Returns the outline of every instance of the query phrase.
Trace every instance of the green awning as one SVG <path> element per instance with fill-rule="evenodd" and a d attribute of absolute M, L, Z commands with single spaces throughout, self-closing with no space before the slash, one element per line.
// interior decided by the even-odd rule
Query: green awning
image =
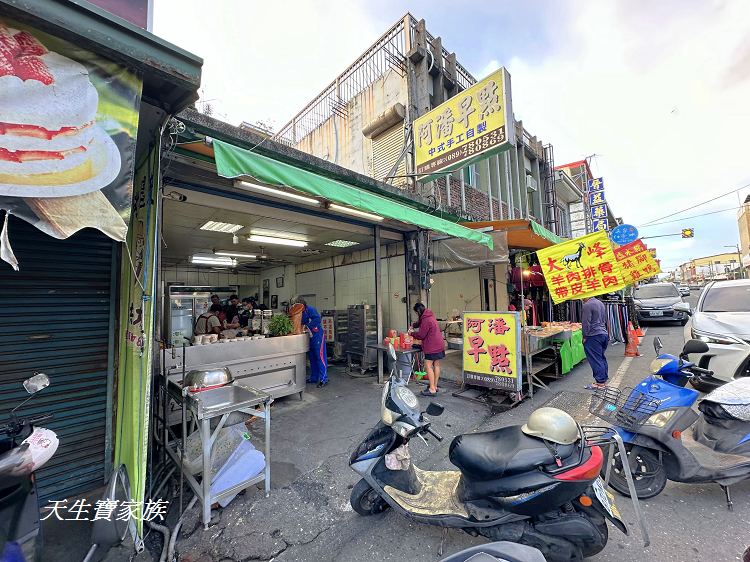
<path fill-rule="evenodd" d="M 217 172 L 221 177 L 234 178 L 245 176 L 251 176 L 267 184 L 288 187 L 344 205 L 430 230 L 480 243 L 492 249 L 493 241 L 491 237 L 453 222 L 437 217 L 359 188 L 290 165 L 218 140 L 213 139 L 213 143 Z"/>
<path fill-rule="evenodd" d="M 530 219 L 531 230 L 536 234 L 556 244 L 560 243 L 565 241 L 566 239 L 561 237 L 550 231 L 538 223 Z"/>

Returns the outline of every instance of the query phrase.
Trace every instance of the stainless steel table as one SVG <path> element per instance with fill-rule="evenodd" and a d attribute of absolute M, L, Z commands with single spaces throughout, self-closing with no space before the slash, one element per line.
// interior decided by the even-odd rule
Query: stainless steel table
<path fill-rule="evenodd" d="M 251 486 L 264 481 L 266 497 L 270 494 L 270 406 L 273 399 L 270 394 L 244 386 L 234 384 L 190 394 L 181 384 L 181 375 L 173 375 L 168 378 L 169 394 L 191 412 L 199 427 L 203 458 L 203 468 L 200 482 L 193 475 L 186 471 L 182 461 L 182 455 L 187 434 L 187 423 L 183 414 L 183 440 L 179 451 L 170 446 L 166 446 L 166 451 L 182 472 L 201 503 L 204 529 L 209 527 L 211 505 L 215 502 L 235 494 Z M 230 414 L 239 411 L 264 420 L 265 430 L 264 446 L 265 466 L 263 473 L 245 480 L 218 494 L 211 495 L 213 446 L 218 435 Z M 212 434 L 210 427 L 212 418 L 221 418 Z M 260 405 L 264 406 L 262 412 L 254 408 Z"/>

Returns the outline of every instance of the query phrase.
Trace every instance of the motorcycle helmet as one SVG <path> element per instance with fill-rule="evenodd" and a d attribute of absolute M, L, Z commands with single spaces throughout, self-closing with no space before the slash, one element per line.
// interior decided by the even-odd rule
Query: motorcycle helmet
<path fill-rule="evenodd" d="M 546 407 L 542 407 L 533 412 L 521 429 L 527 435 L 540 438 L 545 440 L 564 445 L 569 445 L 575 443 L 579 438 L 579 431 L 578 426 L 574 419 L 567 413 L 557 408 Z"/>

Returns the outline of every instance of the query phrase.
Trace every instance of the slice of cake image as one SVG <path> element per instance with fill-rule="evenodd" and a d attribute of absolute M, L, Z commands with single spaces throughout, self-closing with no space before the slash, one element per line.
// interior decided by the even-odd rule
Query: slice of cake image
<path fill-rule="evenodd" d="M 0 22 L 0 195 L 7 196 L 48 198 L 80 195 L 97 191 L 111 183 L 120 173 L 121 157 L 116 144 L 96 122 L 99 97 L 86 68 L 79 63 L 58 53 L 50 51 L 28 32 L 16 30 Z"/>

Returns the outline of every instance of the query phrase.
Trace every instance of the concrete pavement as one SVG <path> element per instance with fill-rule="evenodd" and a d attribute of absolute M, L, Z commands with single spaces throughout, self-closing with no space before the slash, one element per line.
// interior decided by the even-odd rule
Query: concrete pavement
<path fill-rule="evenodd" d="M 390 511 L 368 518 L 355 515 L 348 503 L 350 489 L 359 478 L 348 468 L 348 456 L 359 439 L 378 420 L 380 387 L 368 380 L 354 380 L 335 372 L 329 388 L 307 392 L 304 401 L 280 400 L 274 408 L 272 465 L 274 485 L 270 499 L 253 489 L 217 515 L 217 524 L 204 532 L 198 522 L 196 509 L 190 513 L 179 542 L 180 561 L 231 560 L 326 561 L 436 561 L 443 534 L 441 529 L 411 523 Z M 662 495 L 642 503 L 651 535 L 652 546 L 644 550 L 629 499 L 617 496 L 617 503 L 632 533 L 626 537 L 610 525 L 610 543 L 593 561 L 640 561 L 737 560 L 750 541 L 750 482 L 734 486 L 735 512 L 728 512 L 719 486 L 700 486 L 669 483 Z M 561 390 L 582 392 L 592 375 L 585 362 L 564 379 L 551 383 L 551 390 L 537 391 L 535 398 L 506 413 L 492 415 L 487 407 L 443 394 L 440 398 L 447 412 L 435 422 L 436 429 L 446 437 L 442 444 L 414 440 L 411 451 L 418 466 L 431 469 L 450 468 L 446 452 L 453 435 L 474 430 L 484 431 L 524 421 L 532 411 Z M 632 386 L 644 378 L 653 355 L 650 338 L 661 334 L 666 350 L 679 350 L 683 344 L 681 327 L 650 327 L 641 349 L 644 356 L 625 361 L 623 344 L 609 347 L 610 371 L 622 386 Z M 444 545 L 445 555 L 484 541 L 456 530 L 449 530 Z"/>

